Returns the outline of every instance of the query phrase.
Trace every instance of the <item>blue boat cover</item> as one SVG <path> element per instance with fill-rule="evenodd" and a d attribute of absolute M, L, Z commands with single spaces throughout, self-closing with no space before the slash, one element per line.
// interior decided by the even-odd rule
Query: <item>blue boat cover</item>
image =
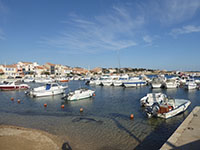
<path fill-rule="evenodd" d="M 51 88 L 51 84 L 46 84 L 46 90 L 49 90 Z"/>

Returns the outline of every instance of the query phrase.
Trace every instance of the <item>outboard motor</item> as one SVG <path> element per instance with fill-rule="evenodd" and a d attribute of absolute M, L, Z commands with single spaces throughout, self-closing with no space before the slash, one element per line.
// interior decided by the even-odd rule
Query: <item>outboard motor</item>
<path fill-rule="evenodd" d="M 149 118 L 153 116 L 156 116 L 160 108 L 158 103 L 156 102 L 151 106 L 146 108 L 145 111 L 147 115 Z"/>

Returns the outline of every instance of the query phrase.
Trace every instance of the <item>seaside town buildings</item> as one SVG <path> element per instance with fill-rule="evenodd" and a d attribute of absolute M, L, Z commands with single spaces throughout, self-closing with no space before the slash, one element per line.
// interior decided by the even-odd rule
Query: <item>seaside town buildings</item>
<path fill-rule="evenodd" d="M 139 68 L 102 68 L 98 67 L 90 70 L 84 68 L 76 67 L 72 68 L 68 66 L 59 64 L 45 63 L 44 65 L 40 65 L 36 62 L 23 62 L 21 61 L 15 64 L 11 64 L 7 65 L 8 64 L 1 65 L 0 63 L 0 78 L 22 78 L 26 76 L 39 77 L 50 76 L 54 77 L 59 76 L 64 76 L 83 75 L 94 75 L 113 74 L 128 74 L 132 76 L 135 76 L 144 74 L 148 75 L 149 74 L 177 74 L 177 71 L 156 70 L 155 70 Z M 200 76 L 200 72 L 187 72 L 187 74 L 194 74 L 198 76 Z"/>

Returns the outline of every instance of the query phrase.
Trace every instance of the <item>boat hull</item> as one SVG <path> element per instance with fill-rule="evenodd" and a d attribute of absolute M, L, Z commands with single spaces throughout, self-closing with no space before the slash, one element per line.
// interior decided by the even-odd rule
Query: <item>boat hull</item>
<path fill-rule="evenodd" d="M 188 101 L 184 103 L 178 107 L 173 110 L 170 111 L 166 113 L 160 114 L 161 113 L 157 114 L 158 117 L 167 119 L 177 115 L 183 112 L 188 108 L 191 103 L 192 102 Z"/>

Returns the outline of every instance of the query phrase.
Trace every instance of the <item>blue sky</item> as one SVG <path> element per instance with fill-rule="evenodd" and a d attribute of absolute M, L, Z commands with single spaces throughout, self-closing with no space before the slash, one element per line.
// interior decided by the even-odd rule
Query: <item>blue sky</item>
<path fill-rule="evenodd" d="M 77 66 L 88 68 L 101 67 L 119 67 L 119 57 L 121 67 L 145 68 L 156 69 L 179 70 L 200 70 L 200 0 L 113 0 L 0 0 L 0 64 L 6 64 L 15 63 L 19 61 L 35 61 L 41 64 L 48 62 L 67 65 L 74 67 Z"/>

